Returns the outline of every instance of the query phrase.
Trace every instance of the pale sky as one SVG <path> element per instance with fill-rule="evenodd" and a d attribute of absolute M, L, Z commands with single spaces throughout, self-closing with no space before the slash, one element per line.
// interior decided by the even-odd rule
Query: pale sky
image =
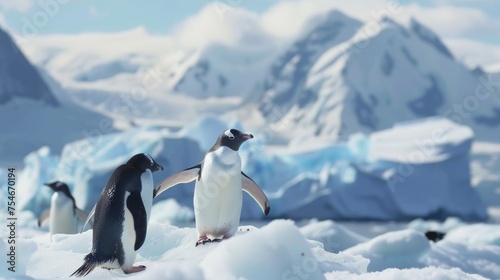
<path fill-rule="evenodd" d="M 169 0 L 47 0 L 43 1 L 33 0 L 0 0 L 0 26 L 12 33 L 35 35 L 62 33 L 68 34 L 94 32 L 113 32 L 129 30 L 138 27 L 142 27 L 152 34 L 169 35 L 189 19 L 207 7 L 213 9 L 214 13 L 225 13 L 224 7 L 242 9 L 257 17 L 266 18 L 267 25 L 276 25 L 269 28 L 285 33 L 301 22 L 300 12 L 309 15 L 323 10 L 336 8 L 363 21 L 371 20 L 376 15 L 390 10 L 389 5 L 399 5 L 401 13 L 395 14 L 394 17 L 414 17 L 440 35 L 445 43 L 461 56 L 469 64 L 500 64 L 500 6 L 497 0 L 432 0 L 416 1 L 356 0 L 352 1 L 340 0 L 225 0 L 218 3 L 200 0 L 173 1 Z M 472 51 L 476 54 L 467 54 Z"/>

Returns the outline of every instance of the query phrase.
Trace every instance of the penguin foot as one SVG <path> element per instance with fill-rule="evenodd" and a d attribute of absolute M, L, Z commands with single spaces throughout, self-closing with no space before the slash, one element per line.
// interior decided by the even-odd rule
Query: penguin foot
<path fill-rule="evenodd" d="M 113 268 L 105 267 L 100 267 L 103 269 L 107 270 L 111 270 Z"/>
<path fill-rule="evenodd" d="M 204 245 L 206 243 L 212 242 L 213 241 L 209 239 L 205 236 L 201 236 L 203 237 L 199 237 L 198 241 L 196 243 L 195 247 L 196 247 L 201 244 Z"/>
<path fill-rule="evenodd" d="M 220 242 L 225 239 L 211 239 L 210 242 Z"/>
<path fill-rule="evenodd" d="M 126 274 L 136 273 L 142 271 L 144 271 L 146 268 L 146 266 L 142 265 L 134 267 L 127 269 L 123 269 L 123 272 Z"/>

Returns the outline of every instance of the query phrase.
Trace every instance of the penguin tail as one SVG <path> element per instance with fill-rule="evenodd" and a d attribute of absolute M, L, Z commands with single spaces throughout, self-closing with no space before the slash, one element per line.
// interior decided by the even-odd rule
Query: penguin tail
<path fill-rule="evenodd" d="M 85 257 L 83 265 L 78 268 L 74 273 L 70 275 L 70 277 L 74 276 L 78 277 L 82 277 L 86 276 L 92 271 L 96 268 L 99 263 L 96 259 L 94 253 L 90 253 Z"/>

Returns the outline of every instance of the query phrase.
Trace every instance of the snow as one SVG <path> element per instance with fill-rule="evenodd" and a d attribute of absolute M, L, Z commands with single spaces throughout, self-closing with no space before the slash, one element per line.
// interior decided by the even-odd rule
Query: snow
<path fill-rule="evenodd" d="M 414 230 L 404 230 L 400 231 L 395 231 L 378 236 L 365 243 L 359 244 L 344 251 L 345 253 L 353 255 L 360 255 L 371 260 L 368 268 L 369 271 L 381 271 L 387 268 L 393 267 L 398 268 L 404 268 L 421 267 L 419 260 L 430 248 L 430 243 L 424 235 Z"/>
<path fill-rule="evenodd" d="M 160 201 L 153 205 L 150 220 L 157 223 L 173 224 L 187 222 L 194 220 L 194 214 L 193 210 L 187 207 L 181 205 L 177 203 L 176 199 L 165 199 L 167 200 Z"/>
<path fill-rule="evenodd" d="M 416 219 L 412 221 L 408 224 L 408 228 L 424 233 L 427 231 L 437 231 L 446 233 L 453 229 L 464 225 L 464 222 L 459 219 L 455 217 L 448 217 L 444 222 L 434 221 L 430 220 Z"/>
<path fill-rule="evenodd" d="M 320 221 L 314 220 L 302 227 L 300 231 L 305 238 L 318 241 L 323 244 L 325 250 L 329 252 L 337 253 L 360 243 L 367 241 L 369 239 L 355 232 L 354 232 L 345 227 L 330 220 Z"/>
<path fill-rule="evenodd" d="M 473 274 L 479 274 L 490 279 L 497 279 L 500 275 L 500 264 L 498 260 L 500 256 L 500 246 L 498 246 L 498 234 L 500 225 L 476 224 L 460 226 L 450 231 L 441 242 L 430 243 L 422 233 L 411 229 L 389 232 L 376 237 L 366 242 L 347 249 L 344 253 L 362 256 L 371 260 L 367 271 L 383 271 L 389 268 L 418 268 L 432 266 L 447 268 L 460 267 L 463 271 Z"/>
<path fill-rule="evenodd" d="M 369 240 L 365 238 L 356 240 L 343 238 L 341 233 L 332 237 L 344 250 L 338 253 L 325 251 L 328 241 L 317 235 L 315 240 L 306 238 L 313 232 L 320 233 L 324 231 L 331 233 L 341 229 L 352 236 L 361 235 L 347 230 L 348 224 L 338 224 L 331 221 L 311 221 L 305 226 L 299 227 L 289 220 L 275 220 L 259 228 L 250 225 L 241 226 L 235 237 L 218 243 L 210 243 L 195 247 L 196 231 L 192 226 L 183 228 L 152 220 L 149 224 L 145 243 L 138 251 L 136 265 L 144 265 L 148 268 L 143 272 L 126 276 L 132 279 L 344 279 L 497 279 L 500 275 L 498 235 L 500 226 L 488 224 L 461 225 L 450 232 L 442 241 L 435 243 L 429 242 L 422 233 L 411 229 L 391 231 L 379 235 Z M 46 279 L 65 278 L 81 265 L 83 258 L 91 248 L 92 230 L 73 235 L 55 234 L 51 243 L 48 229 L 36 230 L 36 219 L 29 215 L 23 217 L 25 224 L 18 230 L 20 234 L 17 239 L 17 272 L 13 274 L 5 269 L 0 270 L 0 279 L 8 279 L 14 275 L 16 279 Z M 120 270 L 95 269 L 86 279 L 117 279 L 125 276 Z M 6 244 L 1 238 L 0 246 L 3 255 Z M 152 215 L 165 209 L 153 207 Z"/>
<path fill-rule="evenodd" d="M 459 242 L 471 245 L 487 245 L 500 246 L 500 233 L 498 225 L 478 224 L 473 224 L 475 225 L 470 225 L 458 227 L 452 230 L 447 234 L 446 239 L 447 241 L 459 243 Z"/>
<path fill-rule="evenodd" d="M 459 280 L 476 279 L 474 280 L 488 279 L 477 275 L 465 273 L 459 269 L 455 268 L 451 269 L 447 269 L 432 267 L 420 269 L 387 269 L 381 272 L 375 272 L 358 275 L 353 273 L 345 272 L 334 272 L 326 274 L 326 279 L 335 279 L 342 280 L 346 279 L 357 280 L 397 280 L 402 279 L 425 280 Z"/>

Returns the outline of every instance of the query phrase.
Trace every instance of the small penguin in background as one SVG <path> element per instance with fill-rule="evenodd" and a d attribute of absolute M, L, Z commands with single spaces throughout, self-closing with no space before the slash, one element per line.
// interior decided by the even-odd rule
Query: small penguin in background
<path fill-rule="evenodd" d="M 445 237 L 446 233 L 437 231 L 430 230 L 432 231 L 429 231 L 425 232 L 425 235 L 428 240 L 435 242 L 441 241 Z"/>
<path fill-rule="evenodd" d="M 241 161 L 238 151 L 242 143 L 252 138 L 253 134 L 247 134 L 235 129 L 228 129 L 220 135 L 213 146 L 206 154 L 201 163 L 174 174 L 166 178 L 155 187 L 154 197 L 158 196 L 162 192 L 179 183 L 185 183 L 196 180 L 193 204 L 194 206 L 196 228 L 198 232 L 198 239 L 195 246 L 209 242 L 217 242 L 232 237 L 236 232 L 239 225 L 242 206 L 242 190 L 247 192 L 259 205 L 266 216 L 270 210 L 270 204 L 265 194 L 254 181 L 241 171 Z"/>
<path fill-rule="evenodd" d="M 87 214 L 76 206 L 75 199 L 71 194 L 68 185 L 60 181 L 56 181 L 51 183 L 46 183 L 45 185 L 52 189 L 54 193 L 51 198 L 51 203 L 50 208 L 46 209 L 41 215 L 38 220 L 38 226 L 40 227 L 44 221 L 50 218 L 49 227 L 51 236 L 55 234 L 74 234 L 78 232 L 78 219 L 85 221 L 87 218 Z"/>
<path fill-rule="evenodd" d="M 136 154 L 125 164 L 118 167 L 112 174 L 102 192 L 95 207 L 95 212 L 90 214 L 94 218 L 93 227 L 93 239 L 91 252 L 85 256 L 83 265 L 69 276 L 83 277 L 87 275 L 98 266 L 108 269 L 120 268 L 126 274 L 142 271 L 147 267 L 143 266 L 133 266 L 136 258 L 136 252 L 144 243 L 153 200 L 153 182 L 152 173 L 163 170 L 162 166 L 156 163 L 152 157 L 146 154 Z"/>

